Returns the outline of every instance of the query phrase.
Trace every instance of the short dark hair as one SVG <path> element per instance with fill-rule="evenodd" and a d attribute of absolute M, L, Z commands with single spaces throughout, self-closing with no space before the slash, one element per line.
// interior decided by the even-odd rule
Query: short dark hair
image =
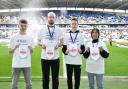
<path fill-rule="evenodd" d="M 19 22 L 19 23 L 28 24 L 27 20 L 23 19 L 22 18 Z"/>
<path fill-rule="evenodd" d="M 78 22 L 77 18 L 72 18 L 71 21 L 76 21 L 78 24 Z"/>

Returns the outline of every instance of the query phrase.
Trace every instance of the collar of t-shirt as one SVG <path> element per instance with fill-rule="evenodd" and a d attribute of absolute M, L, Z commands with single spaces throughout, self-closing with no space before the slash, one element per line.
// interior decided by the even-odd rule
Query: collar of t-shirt
<path fill-rule="evenodd" d="M 51 27 L 55 27 L 55 25 L 48 25 L 47 23 L 47 26 L 53 28 Z"/>
<path fill-rule="evenodd" d="M 92 40 L 92 43 L 96 43 L 100 40 L 99 39 L 96 39 Z"/>
<path fill-rule="evenodd" d="M 80 31 L 78 30 L 77 30 L 74 32 L 70 30 L 70 33 L 78 33 Z"/>

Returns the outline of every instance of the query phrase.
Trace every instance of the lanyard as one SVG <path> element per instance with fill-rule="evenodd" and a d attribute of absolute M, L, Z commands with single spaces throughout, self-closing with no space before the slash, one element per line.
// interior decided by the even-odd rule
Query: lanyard
<path fill-rule="evenodd" d="M 48 31 L 51 39 L 53 39 L 54 32 L 55 30 L 55 25 L 53 31 L 51 33 L 50 28 L 51 27 L 47 26 L 48 27 Z"/>
<path fill-rule="evenodd" d="M 75 43 L 76 40 L 78 35 L 78 31 L 76 34 L 74 40 L 71 34 L 71 31 L 70 33 L 70 37 L 72 41 L 72 43 Z"/>
<path fill-rule="evenodd" d="M 96 47 L 98 46 L 98 42 L 97 41 L 96 46 L 94 46 L 94 43 L 92 43 L 92 47 Z"/>

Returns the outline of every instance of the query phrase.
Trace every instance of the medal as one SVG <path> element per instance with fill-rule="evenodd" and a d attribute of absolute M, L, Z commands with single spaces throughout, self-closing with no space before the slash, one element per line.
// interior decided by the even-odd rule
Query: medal
<path fill-rule="evenodd" d="M 69 43 L 68 47 L 69 51 L 69 55 L 74 56 L 76 56 L 78 53 L 78 47 L 76 43 Z"/>
<path fill-rule="evenodd" d="M 28 55 L 28 46 L 26 45 L 20 45 L 19 48 L 19 55 L 20 59 L 27 59 Z"/>
<path fill-rule="evenodd" d="M 50 38 L 50 39 L 46 41 L 47 45 L 46 46 L 46 56 L 48 59 L 52 59 L 54 57 L 55 45 L 55 41 L 53 40 L 54 30 L 55 32 L 55 25 L 53 31 L 53 32 L 51 32 L 49 27 L 48 25 L 48 30 Z"/>
<path fill-rule="evenodd" d="M 51 27 L 47 26 L 48 27 L 49 37 L 50 35 L 50 40 L 53 40 L 54 33 L 55 29 L 55 25 L 53 28 L 53 31 L 51 33 L 50 28 Z"/>
<path fill-rule="evenodd" d="M 49 42 L 48 44 L 47 42 L 46 51 L 46 56 L 48 59 L 52 59 L 54 57 L 54 53 L 55 49 L 54 50 L 55 44 L 54 42 Z"/>
<path fill-rule="evenodd" d="M 98 42 L 96 47 L 95 45 L 94 47 L 94 43 L 93 45 L 90 49 L 90 55 L 91 59 L 95 60 L 95 61 L 99 59 L 100 55 L 100 52 L 98 46 Z"/>

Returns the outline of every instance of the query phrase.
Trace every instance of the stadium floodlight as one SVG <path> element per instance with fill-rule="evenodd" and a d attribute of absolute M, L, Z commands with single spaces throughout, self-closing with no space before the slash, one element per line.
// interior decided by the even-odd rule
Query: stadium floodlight
<path fill-rule="evenodd" d="M 41 9 L 37 8 L 22 8 L 21 11 L 39 11 Z"/>
<path fill-rule="evenodd" d="M 82 11 L 86 9 L 82 8 L 75 8 L 75 10 L 77 10 Z"/>
<path fill-rule="evenodd" d="M 105 11 L 103 9 L 99 8 L 94 8 L 94 11 Z"/>
<path fill-rule="evenodd" d="M 49 10 L 49 8 L 40 8 L 40 10 Z"/>
<path fill-rule="evenodd" d="M 0 12 L 10 12 L 10 10 L 8 9 L 0 9 Z"/>
<path fill-rule="evenodd" d="M 114 12 L 114 9 L 104 9 L 105 12 Z"/>
<path fill-rule="evenodd" d="M 49 10 L 58 10 L 58 8 L 56 7 L 52 7 L 54 8 L 49 8 Z"/>
<path fill-rule="evenodd" d="M 20 9 L 10 9 L 10 12 L 20 12 L 22 10 Z"/>
<path fill-rule="evenodd" d="M 57 9 L 59 10 L 67 10 L 66 7 L 61 7 L 59 8 Z"/>
<path fill-rule="evenodd" d="M 119 13 L 125 13 L 127 11 L 123 10 L 114 10 L 114 12 Z"/>
<path fill-rule="evenodd" d="M 67 7 L 67 10 L 75 10 L 77 9 L 73 8 Z"/>
<path fill-rule="evenodd" d="M 94 8 L 85 8 L 85 11 L 94 11 Z"/>

